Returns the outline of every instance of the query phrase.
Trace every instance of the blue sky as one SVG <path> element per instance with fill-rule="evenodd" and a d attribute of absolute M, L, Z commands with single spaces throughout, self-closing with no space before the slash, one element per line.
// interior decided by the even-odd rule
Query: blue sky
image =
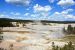
<path fill-rule="evenodd" d="M 46 20 L 61 21 L 75 21 L 75 0 L 0 0 L 0 18 L 7 18 L 16 19 L 31 20 Z"/>

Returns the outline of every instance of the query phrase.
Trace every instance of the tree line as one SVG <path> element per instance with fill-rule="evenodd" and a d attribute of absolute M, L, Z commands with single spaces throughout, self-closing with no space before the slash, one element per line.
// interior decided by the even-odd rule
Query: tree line
<path fill-rule="evenodd" d="M 13 27 L 13 24 L 11 22 L 7 21 L 0 21 L 0 27 Z"/>
<path fill-rule="evenodd" d="M 70 25 L 69 24 L 66 31 L 64 26 L 63 31 L 67 33 L 68 34 L 75 34 L 75 27 L 73 27 Z"/>

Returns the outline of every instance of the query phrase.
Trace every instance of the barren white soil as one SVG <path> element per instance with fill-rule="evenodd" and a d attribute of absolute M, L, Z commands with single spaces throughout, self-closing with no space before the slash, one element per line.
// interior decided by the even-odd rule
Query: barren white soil
<path fill-rule="evenodd" d="M 52 48 L 52 42 L 56 43 L 54 44 L 59 46 L 62 47 L 65 45 L 63 44 L 67 44 L 67 41 L 63 41 L 63 39 L 65 36 L 65 34 L 63 34 L 62 29 L 64 26 L 63 25 L 59 26 L 61 25 L 53 26 L 46 25 L 46 26 L 39 24 L 41 25 L 32 25 L 28 24 L 27 26 L 23 27 L 4 27 L 3 30 L 4 32 L 3 33 L 4 39 L 2 43 L 1 42 L 0 47 L 4 48 L 8 50 L 10 50 L 10 45 L 13 44 L 13 48 L 12 46 L 13 50 L 51 50 Z"/>

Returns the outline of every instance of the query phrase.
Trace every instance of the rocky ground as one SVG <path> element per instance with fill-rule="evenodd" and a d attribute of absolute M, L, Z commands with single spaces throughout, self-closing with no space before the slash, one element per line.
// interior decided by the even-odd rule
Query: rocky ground
<path fill-rule="evenodd" d="M 54 42 L 55 43 L 55 45 L 58 45 L 62 47 L 64 44 L 68 44 L 66 42 L 62 42 L 59 36 L 57 35 L 56 34 L 54 35 L 54 33 L 52 34 L 50 32 L 48 32 L 49 30 L 48 31 L 46 30 L 46 31 L 42 31 L 42 29 L 38 30 L 34 28 L 34 29 L 28 29 L 28 28 L 20 28 L 20 27 L 5 27 L 5 28 L 3 28 L 3 30 L 4 32 L 3 32 L 4 39 L 3 42 L 0 45 L 1 48 L 4 48 L 8 50 L 10 50 L 10 45 L 13 44 L 13 50 L 51 50 L 52 49 L 52 42 Z M 58 38 L 55 38 L 56 36 L 58 36 Z M 51 35 L 50 37 L 49 35 Z M 33 31 L 33 30 L 35 30 Z M 39 27 L 40 28 L 40 27 Z M 40 31 L 41 30 L 41 31 Z M 39 32 L 38 31 L 39 31 Z M 52 32 L 52 31 L 51 31 Z M 53 36 L 53 37 L 52 37 Z M 52 38 L 51 38 L 52 37 Z"/>

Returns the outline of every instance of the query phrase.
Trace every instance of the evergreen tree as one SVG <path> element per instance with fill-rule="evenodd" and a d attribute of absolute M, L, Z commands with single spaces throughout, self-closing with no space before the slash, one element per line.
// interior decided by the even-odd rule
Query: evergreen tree
<path fill-rule="evenodd" d="M 53 41 L 52 44 L 52 50 L 55 50 L 55 45 Z"/>
<path fill-rule="evenodd" d="M 75 34 L 75 27 L 73 27 L 73 34 Z"/>
<path fill-rule="evenodd" d="M 72 26 L 70 25 L 69 24 L 67 30 L 69 34 L 71 34 L 73 30 Z"/>
<path fill-rule="evenodd" d="M 4 33 L 0 32 L 0 44 L 2 42 L 3 38 L 2 34 Z"/>

